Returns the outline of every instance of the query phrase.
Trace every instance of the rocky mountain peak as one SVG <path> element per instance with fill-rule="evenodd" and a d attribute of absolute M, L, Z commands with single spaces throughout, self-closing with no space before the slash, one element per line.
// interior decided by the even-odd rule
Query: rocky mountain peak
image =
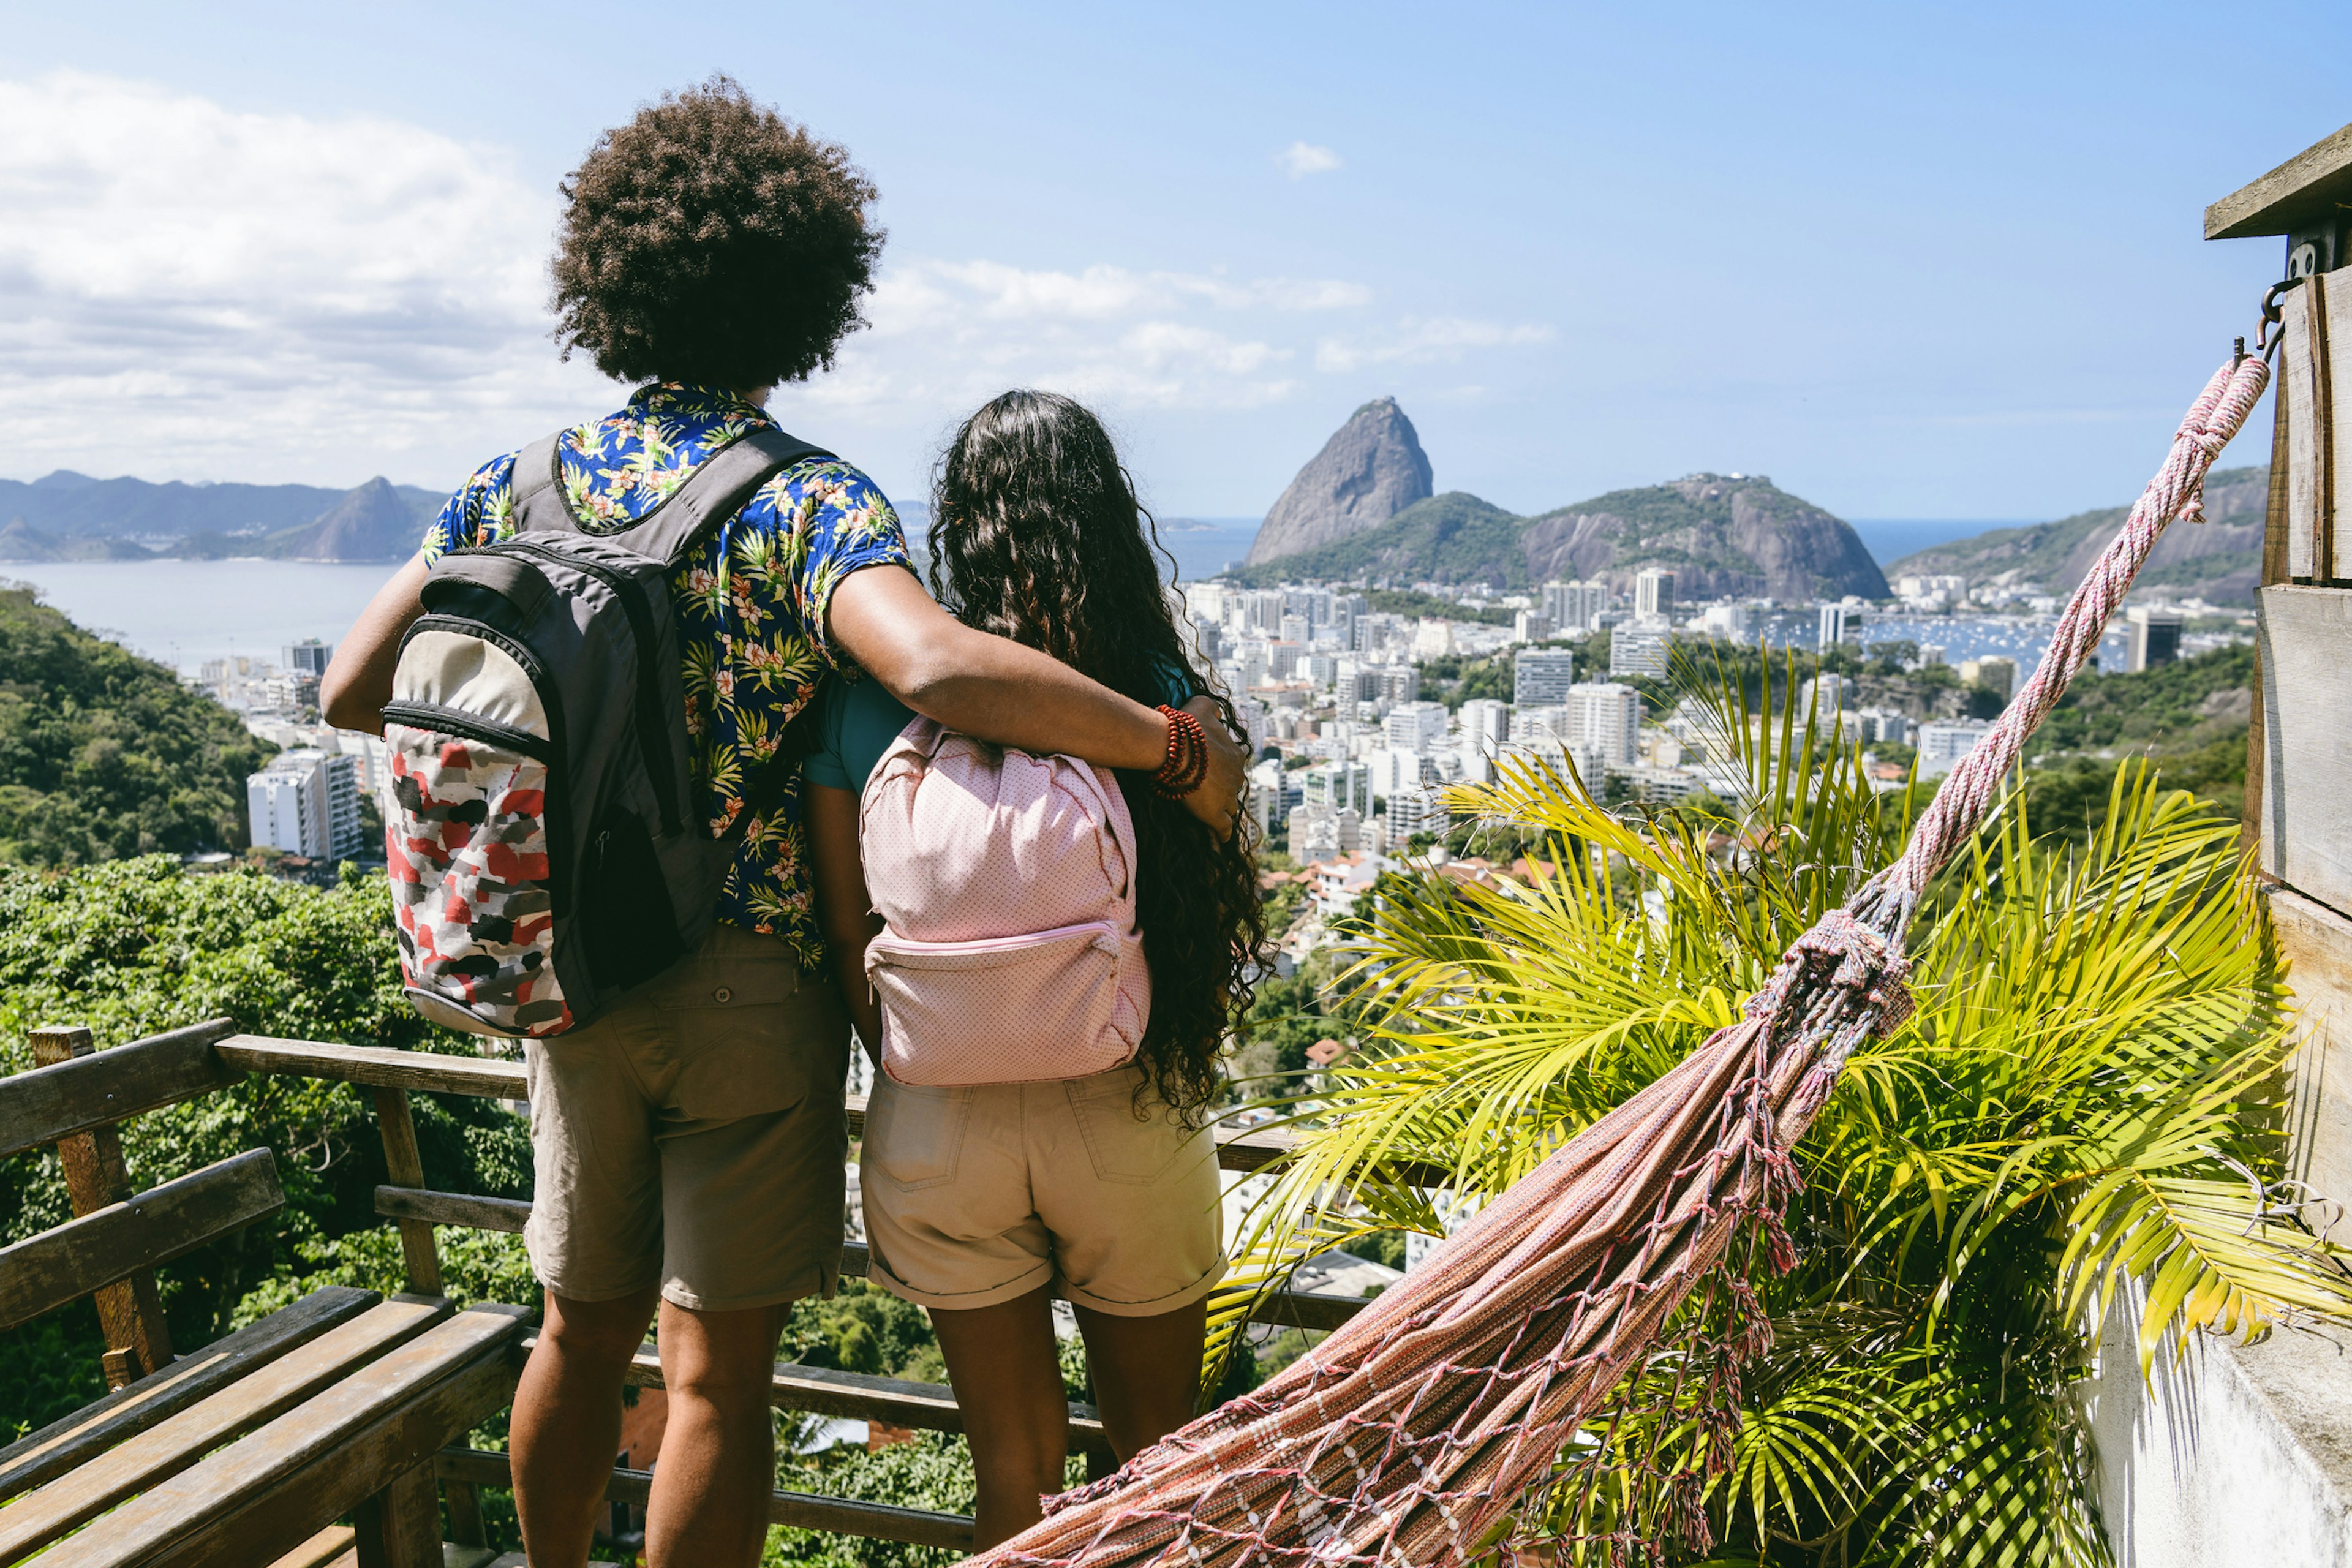
<path fill-rule="evenodd" d="M 387 479 L 379 476 L 346 493 L 319 518 L 289 552 L 294 559 L 319 561 L 373 561 L 403 559 L 415 549 L 423 531 L 411 509 Z"/>
<path fill-rule="evenodd" d="M 1392 397 L 1381 397 L 1359 407 L 1296 477 L 1264 521 L 1247 558 L 1252 563 L 1298 553 L 1378 528 L 1402 510 L 1433 494 L 1433 471 L 1412 424 Z"/>

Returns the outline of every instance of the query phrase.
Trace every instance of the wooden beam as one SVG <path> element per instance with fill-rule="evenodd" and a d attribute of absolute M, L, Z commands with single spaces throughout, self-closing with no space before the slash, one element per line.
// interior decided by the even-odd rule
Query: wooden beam
<path fill-rule="evenodd" d="M 397 1088 L 378 1085 L 373 1091 L 388 1173 L 394 1187 L 420 1190 L 425 1184 L 419 1147 L 406 1090 Z M 415 1217 L 398 1221 L 409 1289 L 415 1293 L 438 1296 L 442 1289 L 442 1279 L 432 1223 Z"/>
<path fill-rule="evenodd" d="M 408 1222 L 426 1222 L 519 1234 L 530 1217 L 532 1205 L 527 1202 L 379 1185 L 374 1196 L 378 1215 Z M 1325 1330 L 1336 1328 L 1364 1308 L 1365 1300 L 1278 1289 L 1261 1298 L 1251 1317 L 1256 1321 Z M 846 1278 L 866 1278 L 870 1268 L 870 1250 L 859 1243 L 845 1244 L 838 1271 Z"/>
<path fill-rule="evenodd" d="M 121 1502 L 169 1479 L 243 1434 L 283 1414 L 450 1314 L 446 1301 L 398 1298 L 386 1302 L 264 1365 L 201 1403 L 101 1455 L 0 1512 L 0 1565 L 13 1564 Z"/>
<path fill-rule="evenodd" d="M 14 1327 L 144 1268 L 170 1261 L 282 1208 L 285 1201 L 269 1150 L 258 1149 L 223 1161 L 0 1250 L 0 1329 Z"/>
<path fill-rule="evenodd" d="M 234 1081 L 242 1075 L 215 1055 L 214 1043 L 235 1033 L 234 1022 L 225 1018 L 168 1032 L 0 1079 L 0 1157 L 8 1157 L 150 1110 L 198 1097 Z"/>
<path fill-rule="evenodd" d="M 770 1524 L 969 1552 L 972 1539 L 972 1521 L 967 1517 L 823 1495 L 779 1491 L 772 1494 L 768 1515 Z M 436 1468 L 444 1479 L 465 1479 L 480 1486 L 511 1489 L 508 1454 L 451 1447 L 436 1457 Z M 643 1506 L 650 1498 L 652 1472 L 615 1468 L 605 1489 L 606 1499 Z"/>
<path fill-rule="evenodd" d="M 168 1364 L 173 1359 L 169 1331 L 152 1270 L 143 1268 L 124 1280 L 98 1289 L 95 1300 L 106 1348 L 102 1357 L 102 1373 L 110 1389 L 118 1389 Z M 132 1196 L 118 1126 L 110 1124 L 60 1139 L 56 1146 L 74 1215 L 80 1217 Z M 55 1066 L 95 1054 L 91 1031 L 81 1026 L 34 1028 L 28 1036 L 32 1055 L 39 1066 Z"/>
<path fill-rule="evenodd" d="M 215 1047 L 224 1060 L 244 1070 L 308 1077 L 379 1087 L 512 1100 L 527 1098 L 525 1072 L 521 1062 L 253 1036 L 239 1034 L 221 1040 Z"/>
<path fill-rule="evenodd" d="M 476 1196 L 387 1185 L 375 1188 L 375 1210 L 379 1215 L 406 1221 L 418 1221 L 520 1235 L 528 1221 L 533 1205 L 526 1201 Z"/>
<path fill-rule="evenodd" d="M 166 1368 L 108 1395 L 0 1450 L 0 1502 L 45 1484 L 164 1421 L 374 1306 L 381 1299 L 376 1292 L 331 1286 L 315 1292 L 217 1342 L 183 1355 Z"/>
<path fill-rule="evenodd" d="M 2347 126 L 2208 207 L 2204 215 L 2204 237 L 2209 240 L 2284 234 L 2330 215 L 2352 195 L 2352 125 Z"/>
<path fill-rule="evenodd" d="M 525 1318 L 521 1308 L 486 1305 L 461 1311 L 289 1412 L 93 1522 L 74 1538 L 76 1568 L 176 1568 L 270 1561 L 342 1516 L 508 1402 L 514 1384 L 509 1356 Z"/>
<path fill-rule="evenodd" d="M 357 1552 L 357 1568 L 443 1568 L 444 1549 L 441 1535 L 441 1520 L 434 1463 L 428 1458 L 408 1468 L 355 1510 L 353 1518 Z"/>

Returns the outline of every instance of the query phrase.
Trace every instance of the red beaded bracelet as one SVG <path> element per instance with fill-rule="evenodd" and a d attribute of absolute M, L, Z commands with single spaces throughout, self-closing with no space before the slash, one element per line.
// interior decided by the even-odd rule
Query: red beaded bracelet
<path fill-rule="evenodd" d="M 1181 710 L 1163 705 L 1157 710 L 1169 720 L 1170 731 L 1167 754 L 1153 778 L 1153 789 L 1166 799 L 1180 799 L 1199 788 L 1206 778 L 1210 759 L 1204 733 L 1196 717 Z"/>

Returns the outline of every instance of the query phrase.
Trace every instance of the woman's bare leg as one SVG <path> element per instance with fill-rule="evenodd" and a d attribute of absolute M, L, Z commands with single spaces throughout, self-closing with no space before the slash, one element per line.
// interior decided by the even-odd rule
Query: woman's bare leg
<path fill-rule="evenodd" d="M 1044 1288 L 994 1307 L 955 1310 L 932 1309 L 929 1315 L 945 1358 L 971 1452 L 978 1486 L 974 1550 L 982 1550 L 1013 1537 L 1040 1520 L 1039 1496 L 1060 1491 L 1067 1449 L 1067 1404 L 1062 1386 L 1047 1290 Z"/>
<path fill-rule="evenodd" d="M 1144 1318 L 1115 1316 L 1080 1306 L 1074 1308 L 1086 1343 L 1097 1406 L 1112 1446 L 1121 1464 L 1192 1420 L 1198 1394 L 1205 1335 L 1205 1300 L 1164 1314 Z"/>

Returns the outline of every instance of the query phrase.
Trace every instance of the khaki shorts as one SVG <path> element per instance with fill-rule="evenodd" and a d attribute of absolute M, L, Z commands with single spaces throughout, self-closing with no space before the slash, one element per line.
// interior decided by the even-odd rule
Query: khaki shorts
<path fill-rule="evenodd" d="M 780 940 L 721 924 L 698 953 L 645 985 L 584 1028 L 526 1046 L 536 1189 L 525 1241 L 537 1277 L 556 1296 L 583 1303 L 617 1299 L 658 1284 L 663 1298 L 686 1309 L 718 1311 L 772 1305 L 834 1289 L 843 1244 L 846 1144 L 845 1087 L 850 1025 L 835 984 L 824 975 L 803 976 Z"/>
<path fill-rule="evenodd" d="M 1107 1314 L 1140 1317 L 1169 1312 L 1206 1297 L 1223 1275 L 1220 1181 L 1211 1132 L 1183 1128 L 1150 1096 L 1141 1120 L 1133 1107 L 1142 1070 L 1130 1067 L 1076 1080 L 949 1089 L 909 1087 L 879 1075 L 869 1104 L 860 1180 L 871 1252 L 871 1279 L 893 1294 L 931 1309 L 972 1309 L 997 1305 L 1055 1280 L 1069 1301 Z"/>

